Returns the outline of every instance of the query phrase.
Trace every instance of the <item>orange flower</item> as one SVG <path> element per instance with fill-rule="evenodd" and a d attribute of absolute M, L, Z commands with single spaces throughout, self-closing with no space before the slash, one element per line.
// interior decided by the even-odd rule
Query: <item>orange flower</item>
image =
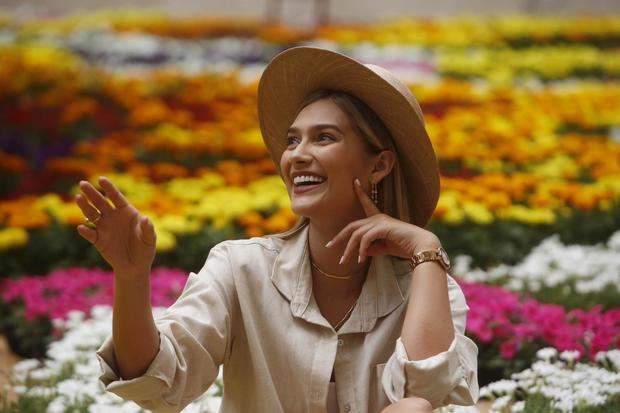
<path fill-rule="evenodd" d="M 160 162 L 153 165 L 152 168 L 152 174 L 154 179 L 158 181 L 163 180 L 167 180 L 172 178 L 189 176 L 189 171 L 183 166 L 171 163 Z"/>
<path fill-rule="evenodd" d="M 242 226 L 247 227 L 259 227 L 263 224 L 264 220 L 261 214 L 255 211 L 248 213 L 239 218 L 239 222 Z"/>
<path fill-rule="evenodd" d="M 91 117 L 95 114 L 98 105 L 96 100 L 91 98 L 79 97 L 69 101 L 63 108 L 61 118 L 61 123 L 72 123 L 84 117 Z"/>
<path fill-rule="evenodd" d="M 28 166 L 25 160 L 18 156 L 4 153 L 0 151 L 0 169 L 7 170 L 16 173 L 23 173 L 28 170 Z"/>
<path fill-rule="evenodd" d="M 136 106 L 131 113 L 129 121 L 132 126 L 136 127 L 140 127 L 167 122 L 171 116 L 171 113 L 168 107 L 161 101 L 157 99 L 144 100 Z"/>

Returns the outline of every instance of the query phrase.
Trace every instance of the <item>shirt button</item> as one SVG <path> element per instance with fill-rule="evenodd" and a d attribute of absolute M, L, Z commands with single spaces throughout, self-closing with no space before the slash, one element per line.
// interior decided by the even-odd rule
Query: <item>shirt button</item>
<path fill-rule="evenodd" d="M 346 413 L 350 412 L 351 408 L 350 404 L 346 404 L 344 407 L 344 412 Z"/>
<path fill-rule="evenodd" d="M 338 339 L 338 346 L 343 346 L 344 344 L 344 340 L 342 339 Z"/>

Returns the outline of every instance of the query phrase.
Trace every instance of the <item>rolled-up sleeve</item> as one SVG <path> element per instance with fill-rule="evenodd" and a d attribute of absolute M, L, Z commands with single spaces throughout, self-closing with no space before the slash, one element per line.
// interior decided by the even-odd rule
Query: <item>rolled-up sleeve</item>
<path fill-rule="evenodd" d="M 220 366 L 229 355 L 232 338 L 232 323 L 238 308 L 233 279 L 225 246 L 221 244 L 212 249 L 202 270 L 198 274 L 190 273 L 183 292 L 179 298 L 156 322 L 160 340 L 158 353 L 146 371 L 142 376 L 129 380 L 120 379 L 115 357 L 112 338 L 108 337 L 97 353 L 102 372 L 100 380 L 107 390 L 125 399 L 134 401 L 143 408 L 156 412 L 178 412 L 204 392 L 216 379 Z"/>
<path fill-rule="evenodd" d="M 382 385 L 387 396 L 391 402 L 395 402 L 405 397 L 415 396 L 424 398 L 430 402 L 434 408 L 450 404 L 465 405 L 474 405 L 478 397 L 477 362 L 478 349 L 474 342 L 464 335 L 468 308 L 462 291 L 456 282 L 448 275 L 448 289 L 454 328 L 454 338 L 448 350 L 422 360 L 409 360 L 406 350 L 400 338 L 396 341 L 395 350 L 388 362 L 382 376 Z"/>

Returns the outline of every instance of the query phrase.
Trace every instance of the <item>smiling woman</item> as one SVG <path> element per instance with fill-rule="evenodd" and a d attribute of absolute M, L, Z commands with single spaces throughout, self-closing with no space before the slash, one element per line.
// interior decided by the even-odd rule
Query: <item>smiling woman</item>
<path fill-rule="evenodd" d="M 108 179 L 100 179 L 105 196 L 83 181 L 77 202 L 91 226 L 79 225 L 78 232 L 96 247 L 115 270 L 114 331 L 98 352 L 103 370 L 101 380 L 108 390 L 156 412 L 179 411 L 208 388 L 223 364 L 225 390 L 221 412 L 428 412 L 444 404 L 474 404 L 478 395 L 476 345 L 464 335 L 467 306 L 461 289 L 447 273 L 450 263 L 438 237 L 424 228 L 436 205 L 439 192 L 438 166 L 417 101 L 404 85 L 381 67 L 365 65 L 340 54 L 317 48 L 302 47 L 286 50 L 270 63 L 260 80 L 258 106 L 263 139 L 289 191 L 293 210 L 303 218 L 293 230 L 271 236 L 223 242 L 212 249 L 201 272 L 191 274 L 180 298 L 160 317 L 153 319 L 149 296 L 149 277 L 155 249 L 155 235 L 151 221 L 137 211 Z"/>

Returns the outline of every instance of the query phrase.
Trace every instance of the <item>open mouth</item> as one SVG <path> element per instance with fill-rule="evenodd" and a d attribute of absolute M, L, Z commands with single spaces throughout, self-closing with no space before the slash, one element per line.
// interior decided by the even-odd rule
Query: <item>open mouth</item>
<path fill-rule="evenodd" d="M 322 184 L 328 180 L 320 176 L 312 175 L 300 175 L 293 178 L 293 192 L 297 194 L 301 194 L 308 191 L 312 191 L 313 189 L 317 188 Z"/>
<path fill-rule="evenodd" d="M 299 176 L 296 176 L 293 180 L 294 185 L 297 186 L 307 186 L 319 184 L 325 181 L 326 181 L 326 179 L 318 176 L 308 176 L 303 175 Z"/>

